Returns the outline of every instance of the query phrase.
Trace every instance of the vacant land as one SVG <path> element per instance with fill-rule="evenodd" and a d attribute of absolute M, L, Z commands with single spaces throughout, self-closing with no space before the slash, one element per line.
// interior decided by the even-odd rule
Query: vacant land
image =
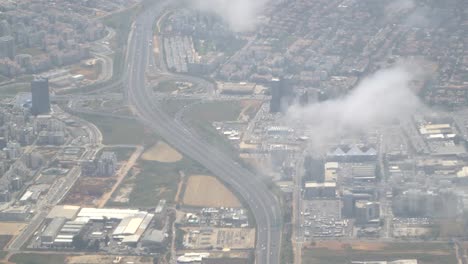
<path fill-rule="evenodd" d="M 204 174 L 208 171 L 195 162 L 184 157 L 182 160 L 172 163 L 165 163 L 154 161 L 150 161 L 140 160 L 135 171 L 137 172 L 135 176 L 128 177 L 124 180 L 113 198 L 113 202 L 108 205 L 117 206 L 148 207 L 155 207 L 160 199 L 166 199 L 169 203 L 174 201 L 180 179 L 181 179 L 180 172 L 183 171 L 187 174 Z"/>
<path fill-rule="evenodd" d="M 190 108 L 190 111 L 186 111 L 186 116 L 184 116 L 184 121 L 197 132 L 198 136 L 199 135 L 210 144 L 215 146 L 225 153 L 233 157 L 238 157 L 237 153 L 228 140 L 218 133 L 213 126 L 213 122 L 230 121 L 236 121 L 238 119 L 243 107 L 238 102 L 230 101 L 223 101 L 219 102 L 213 102 L 195 105 Z"/>
<path fill-rule="evenodd" d="M 171 163 L 175 162 L 180 161 L 183 157 L 179 152 L 167 144 L 167 143 L 160 141 L 159 142 L 149 149 L 143 153 L 142 158 L 143 160 L 152 161 L 156 161 L 164 163 Z"/>
<path fill-rule="evenodd" d="M 419 263 L 424 264 L 457 263 L 455 253 L 451 246 L 447 243 L 430 242 L 426 243 L 391 243 L 369 242 L 353 242 L 349 243 L 334 241 L 328 242 L 319 242 L 313 247 L 304 249 L 303 260 L 303 264 L 339 264 L 346 263 L 350 261 L 374 261 L 383 260 L 388 261 L 402 259 L 418 259 Z"/>
<path fill-rule="evenodd" d="M 241 121 L 247 121 L 253 118 L 256 114 L 260 108 L 262 104 L 262 101 L 256 100 L 243 100 L 245 101 L 241 101 L 241 104 L 242 110 L 238 118 L 240 122 Z"/>
<path fill-rule="evenodd" d="M 9 236 L 13 236 L 19 234 L 19 232 L 27 225 L 23 223 L 9 222 L 0 222 L 0 236 L 6 235 Z"/>
<path fill-rule="evenodd" d="M 236 101 L 220 101 L 218 102 L 211 102 L 200 104 L 193 106 L 189 112 L 187 113 L 187 117 L 194 121 L 198 121 L 211 124 L 213 122 L 229 121 L 233 121 L 237 120 L 241 112 L 243 107 Z"/>
<path fill-rule="evenodd" d="M 199 100 L 191 99 L 183 99 L 169 98 L 171 99 L 164 100 L 160 102 L 162 108 L 166 113 L 172 117 L 173 117 L 181 110 L 185 107 L 198 101 Z"/>
<path fill-rule="evenodd" d="M 10 256 L 9 262 L 20 264 L 46 264 L 44 263 L 51 264 L 61 264 L 65 263 L 66 257 L 65 255 L 57 254 L 49 254 L 29 253 L 21 253 L 17 254 L 14 254 L 11 258 Z"/>
<path fill-rule="evenodd" d="M 139 121 L 130 119 L 118 118 L 105 116 L 86 114 L 80 114 L 79 116 L 84 119 L 96 125 L 103 135 L 103 144 L 130 144 L 134 145 L 139 144 L 144 144 L 150 142 L 155 138 L 154 134 L 146 130 L 145 128 Z"/>
<path fill-rule="evenodd" d="M 67 258 L 67 264 L 81 264 L 85 263 L 90 264 L 96 264 L 113 263 L 114 259 L 115 261 L 120 260 L 119 264 L 120 263 L 126 263 L 145 264 L 149 264 L 153 263 L 153 259 L 150 257 L 125 256 L 116 256 L 94 255 L 84 255 L 82 256 L 72 256 Z"/>
<path fill-rule="evenodd" d="M 84 206 L 96 206 L 103 194 L 111 190 L 112 186 L 115 184 L 116 180 L 114 177 L 103 177 L 105 178 L 97 177 L 80 177 L 76 183 L 75 183 L 63 202 L 65 204 L 77 205 Z"/>
<path fill-rule="evenodd" d="M 242 207 L 239 201 L 233 193 L 227 188 L 217 179 L 211 176 L 198 175 L 194 175 L 189 177 L 183 199 L 183 203 L 190 206 L 209 207 Z"/>

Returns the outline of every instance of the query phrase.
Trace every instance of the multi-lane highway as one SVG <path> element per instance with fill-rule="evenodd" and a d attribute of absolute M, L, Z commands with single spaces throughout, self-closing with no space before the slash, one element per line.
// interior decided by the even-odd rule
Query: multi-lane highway
<path fill-rule="evenodd" d="M 127 53 L 126 78 L 128 87 L 126 93 L 128 101 L 139 118 L 169 143 L 189 157 L 199 162 L 229 185 L 246 203 L 251 209 L 257 225 L 257 240 L 256 263 L 269 264 L 280 263 L 280 253 L 282 222 L 282 215 L 279 202 L 260 177 L 247 170 L 223 153 L 219 152 L 215 147 L 209 145 L 202 139 L 190 133 L 188 129 L 168 116 L 159 106 L 157 100 L 153 100 L 153 92 L 145 86 L 145 77 L 152 54 L 153 24 L 163 14 L 166 4 L 170 1 L 160 1 L 142 12 L 137 18 L 129 38 Z M 167 78 L 173 75 L 163 69 L 159 69 L 161 75 Z M 179 75 L 173 78 L 177 79 L 183 78 Z"/>

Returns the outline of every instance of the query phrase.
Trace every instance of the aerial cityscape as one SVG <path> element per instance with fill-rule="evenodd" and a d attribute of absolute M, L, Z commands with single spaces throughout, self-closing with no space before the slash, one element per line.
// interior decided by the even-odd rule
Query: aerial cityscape
<path fill-rule="evenodd" d="M 468 264 L 468 0 L 173 0 L 0 0 L 0 263 L 33 264 L 84 263 L 243 264 Z"/>

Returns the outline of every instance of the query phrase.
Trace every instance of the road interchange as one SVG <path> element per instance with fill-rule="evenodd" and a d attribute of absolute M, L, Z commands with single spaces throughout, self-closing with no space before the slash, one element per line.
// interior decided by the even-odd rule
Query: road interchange
<path fill-rule="evenodd" d="M 161 1 L 148 8 L 138 15 L 130 34 L 127 49 L 125 76 L 127 88 L 126 97 L 134 113 L 149 127 L 170 144 L 189 157 L 203 165 L 233 189 L 237 194 L 241 196 L 251 210 L 257 225 L 256 256 L 256 263 L 273 264 L 279 263 L 282 225 L 282 215 L 279 201 L 267 187 L 262 178 L 254 174 L 229 157 L 190 132 L 184 125 L 168 116 L 159 106 L 157 100 L 153 100 L 152 91 L 146 87 L 145 77 L 152 54 L 153 24 L 164 12 L 167 2 Z M 158 70 L 161 77 L 167 78 L 172 76 L 178 80 L 184 78 L 180 75 L 173 75 L 161 67 Z M 195 81 L 197 77 L 189 77 L 190 81 Z M 201 78 L 198 82 L 205 82 Z"/>

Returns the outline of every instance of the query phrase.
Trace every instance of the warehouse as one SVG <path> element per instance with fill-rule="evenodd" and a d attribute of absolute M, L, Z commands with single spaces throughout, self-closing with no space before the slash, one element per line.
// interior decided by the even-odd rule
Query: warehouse
<path fill-rule="evenodd" d="M 92 208 L 82 208 L 78 214 L 78 217 L 85 217 L 90 219 L 100 221 L 98 220 L 103 220 L 104 218 L 112 220 L 121 220 L 125 218 L 137 215 L 137 214 L 141 212 L 139 210 L 131 209 L 118 209 Z"/>
<path fill-rule="evenodd" d="M 42 234 L 40 238 L 41 238 L 41 243 L 46 244 L 52 244 L 59 232 L 63 225 L 65 224 L 66 218 L 60 217 L 62 218 L 55 218 L 49 223 L 47 227 Z"/>
<path fill-rule="evenodd" d="M 154 214 L 150 214 L 146 212 L 141 212 L 136 215 L 124 218 L 120 223 L 115 229 L 112 236 L 117 239 L 121 239 L 122 243 L 127 244 L 137 244 L 143 234 L 148 227 L 150 223 L 154 216 Z"/>

